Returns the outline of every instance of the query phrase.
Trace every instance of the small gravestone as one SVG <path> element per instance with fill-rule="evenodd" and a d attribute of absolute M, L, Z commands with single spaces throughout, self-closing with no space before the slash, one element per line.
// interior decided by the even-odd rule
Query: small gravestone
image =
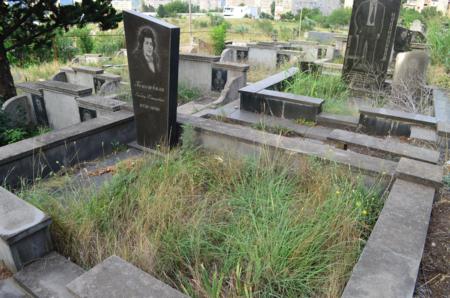
<path fill-rule="evenodd" d="M 98 93 L 100 90 L 102 86 L 105 82 L 105 79 L 100 78 L 96 77 L 93 78 L 94 89 L 95 93 Z"/>
<path fill-rule="evenodd" d="M 92 119 L 97 118 L 97 114 L 95 110 L 91 110 L 86 108 L 80 107 L 79 106 L 79 110 L 81 122 L 84 122 Z"/>
<path fill-rule="evenodd" d="M 211 86 L 212 91 L 217 91 L 219 92 L 223 90 L 228 79 L 227 70 L 224 69 L 214 68 L 212 70 L 212 81 Z"/>
<path fill-rule="evenodd" d="M 155 148 L 159 145 L 173 145 L 176 141 L 176 124 L 177 102 L 179 43 L 179 28 L 161 20 L 132 11 L 124 11 L 124 23 L 131 88 L 135 116 L 138 145 L 150 148 Z"/>
<path fill-rule="evenodd" d="M 31 94 L 31 99 L 36 119 L 36 121 L 39 126 L 49 126 L 49 123 L 45 106 L 45 102 L 43 97 L 35 94 Z"/>
<path fill-rule="evenodd" d="M 343 71 L 343 77 L 354 86 L 365 88 L 371 88 L 381 85 L 385 78 L 390 60 L 400 8 L 401 0 L 355 0 L 353 7 Z"/>

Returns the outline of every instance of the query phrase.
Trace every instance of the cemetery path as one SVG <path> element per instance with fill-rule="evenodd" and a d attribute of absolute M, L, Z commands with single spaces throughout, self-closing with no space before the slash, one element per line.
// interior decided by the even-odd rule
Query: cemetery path
<path fill-rule="evenodd" d="M 445 188 L 434 204 L 428 232 L 427 240 L 422 260 L 418 281 L 416 288 L 416 293 L 415 297 L 422 298 L 435 297 L 450 298 L 450 189 Z"/>

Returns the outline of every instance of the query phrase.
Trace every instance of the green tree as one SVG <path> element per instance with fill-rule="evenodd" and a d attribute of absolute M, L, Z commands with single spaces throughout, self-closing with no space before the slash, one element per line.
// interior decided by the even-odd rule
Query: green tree
<path fill-rule="evenodd" d="M 424 19 L 421 13 L 415 10 L 416 9 L 402 8 L 400 12 L 400 19 L 402 23 L 403 26 L 408 27 L 409 27 L 414 20 L 418 20 L 423 21 Z"/>
<path fill-rule="evenodd" d="M 117 14 L 115 10 L 111 5 L 111 0 L 84 0 L 80 3 L 77 2 L 72 5 L 61 6 L 57 0 L 18 0 L 14 1 L 0 1 L 0 13 L 1 17 L 0 28 L 0 102 L 16 95 L 13 78 L 11 72 L 9 60 L 10 54 L 23 48 L 29 46 L 36 48 L 49 47 L 59 28 L 67 30 L 72 26 L 84 27 L 87 23 L 99 23 L 100 30 L 105 30 L 117 27 L 117 23 L 121 20 L 121 14 Z"/>
<path fill-rule="evenodd" d="M 227 26 L 226 23 L 223 23 L 219 25 L 215 27 L 214 27 L 211 33 L 211 38 L 213 43 L 213 47 L 215 55 L 220 55 L 225 48 L 225 43 L 227 30 Z"/>
<path fill-rule="evenodd" d="M 271 14 L 273 16 L 275 16 L 275 1 L 272 1 L 271 6 L 270 4 Z"/>
<path fill-rule="evenodd" d="M 77 37 L 77 45 L 81 52 L 82 53 L 91 53 L 94 47 L 94 43 L 93 39 L 91 35 L 91 31 L 88 27 L 85 27 L 81 28 L 77 28 L 74 30 L 72 30 L 72 34 Z"/>
<path fill-rule="evenodd" d="M 342 26 L 349 25 L 351 17 L 351 9 L 345 8 L 340 8 L 335 10 L 330 14 L 326 20 L 326 24 L 329 26 Z"/>
<path fill-rule="evenodd" d="M 157 16 L 160 18 L 164 18 L 169 16 L 168 11 L 167 13 L 166 9 L 164 5 L 159 5 L 157 9 Z"/>

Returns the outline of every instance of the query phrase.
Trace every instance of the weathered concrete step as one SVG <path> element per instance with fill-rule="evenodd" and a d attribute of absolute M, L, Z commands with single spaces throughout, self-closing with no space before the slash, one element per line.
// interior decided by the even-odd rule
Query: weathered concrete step
<path fill-rule="evenodd" d="M 343 293 L 342 298 L 358 298 L 362 297 L 377 298 L 381 297 L 386 298 L 412 297 L 421 260 L 427 233 L 435 191 L 434 187 L 428 187 L 408 181 L 397 179 L 394 183 L 381 213 L 366 245 L 355 267 Z"/>
<path fill-rule="evenodd" d="M 358 126 L 359 122 L 359 121 L 358 117 L 342 115 L 331 114 L 322 112 L 316 118 L 318 126 L 319 125 L 335 128 L 354 130 L 356 130 Z"/>
<path fill-rule="evenodd" d="M 238 110 L 227 116 L 227 119 L 244 125 L 263 125 L 268 128 L 275 128 L 273 129 L 285 128 L 291 131 L 300 136 L 313 139 L 322 141 L 326 141 L 329 133 L 333 130 L 331 128 L 319 126 L 311 126 L 298 124 L 291 120 L 276 117 L 255 113 L 245 111 L 241 110 Z"/>
<path fill-rule="evenodd" d="M 243 156 L 253 155 L 257 155 L 266 150 L 273 150 L 287 154 L 293 157 L 297 157 L 312 156 L 342 164 L 370 175 L 394 175 L 397 162 L 386 160 L 349 151 L 337 149 L 327 144 L 320 143 L 307 139 L 303 139 L 286 137 L 261 131 L 248 127 L 221 122 L 213 120 L 184 115 L 178 115 L 178 122 L 183 125 L 189 125 L 196 129 L 198 133 L 196 136 L 196 141 L 205 148 L 215 151 L 230 154 L 230 153 Z"/>
<path fill-rule="evenodd" d="M 438 135 L 436 131 L 432 129 L 425 128 L 416 126 L 412 126 L 411 129 L 410 140 L 420 145 L 436 145 L 438 141 Z M 439 123 L 438 126 L 439 128 Z"/>
<path fill-rule="evenodd" d="M 52 250 L 52 244 L 49 231 L 49 226 L 52 220 L 41 211 L 35 207 L 21 199 L 0 186 L 0 260 L 13 272 L 20 270 L 26 263 L 43 256 Z"/>
<path fill-rule="evenodd" d="M 41 259 L 28 265 L 21 271 L 14 275 L 14 279 L 25 289 L 36 297 L 41 298 L 70 298 L 74 296 L 67 290 L 66 285 L 81 275 L 85 272 L 82 268 L 68 260 L 56 252 L 52 252 Z"/>
<path fill-rule="evenodd" d="M 437 124 L 437 119 L 434 117 L 421 114 L 417 114 L 383 108 L 359 108 L 360 116 L 360 122 L 365 117 L 374 117 L 388 119 L 396 121 L 433 127 L 435 128 Z"/>
<path fill-rule="evenodd" d="M 443 179 L 443 169 L 441 166 L 433 165 L 415 160 L 410 159 L 406 158 L 401 158 L 398 164 L 395 172 L 395 176 L 402 179 L 421 184 L 428 186 L 431 186 L 437 189 L 441 187 Z"/>
<path fill-rule="evenodd" d="M 79 277 L 67 285 L 68 290 L 77 297 L 88 298 L 121 298 L 125 297 L 142 298 L 186 298 L 188 297 L 127 262 L 116 256 L 112 256 L 107 259 Z"/>
<path fill-rule="evenodd" d="M 344 144 L 351 148 L 352 147 L 367 148 L 376 152 L 384 153 L 392 155 L 398 158 L 401 157 L 406 157 L 434 164 L 438 163 L 440 155 L 438 151 L 431 150 L 411 145 L 406 143 L 402 143 L 396 139 L 384 138 L 384 139 L 357 133 L 336 129 L 331 132 L 328 137 L 329 140 L 336 142 L 340 144 Z"/>
<path fill-rule="evenodd" d="M 11 278 L 12 279 L 0 280 L 0 297 L 3 298 L 31 298 L 31 296 L 23 289 Z"/>

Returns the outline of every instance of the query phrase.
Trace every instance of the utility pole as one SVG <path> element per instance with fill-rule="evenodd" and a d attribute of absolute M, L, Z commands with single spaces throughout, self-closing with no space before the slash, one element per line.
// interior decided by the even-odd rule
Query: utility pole
<path fill-rule="evenodd" d="M 303 7 L 301 7 L 300 12 L 299 27 L 299 38 L 300 40 L 302 25 L 302 21 Z"/>
<path fill-rule="evenodd" d="M 189 31 L 191 42 L 192 44 L 192 15 L 191 4 L 192 6 L 191 1 L 193 0 L 189 0 Z"/>

